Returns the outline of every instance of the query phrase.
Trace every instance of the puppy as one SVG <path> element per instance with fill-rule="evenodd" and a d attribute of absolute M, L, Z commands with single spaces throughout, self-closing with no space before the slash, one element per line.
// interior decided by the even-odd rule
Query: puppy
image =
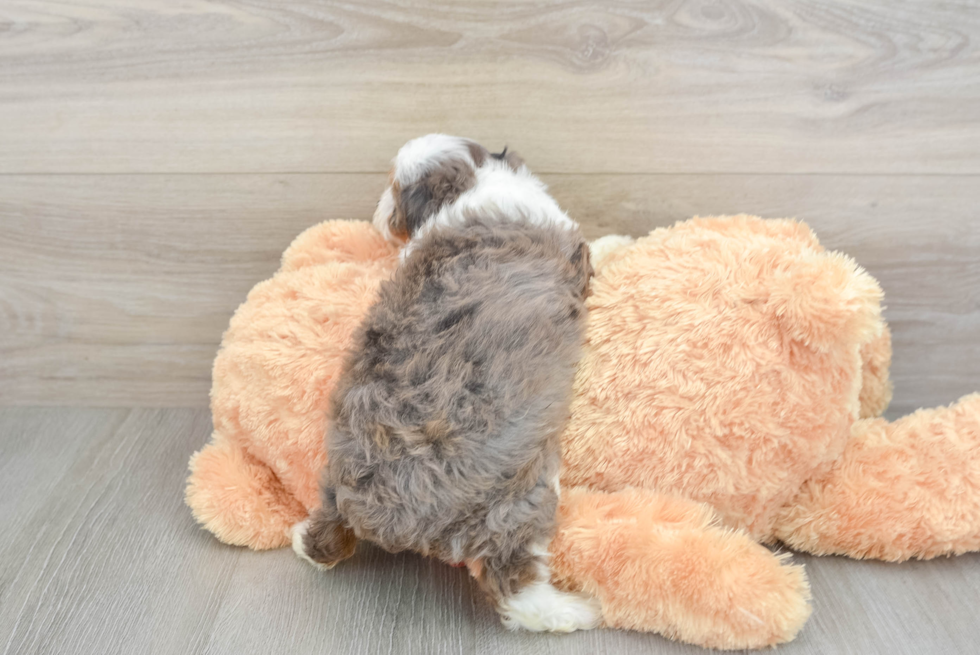
<path fill-rule="evenodd" d="M 508 627 L 566 632 L 595 626 L 599 620 L 598 602 L 551 586 L 548 547 L 554 532 L 559 491 L 559 438 L 566 421 L 585 320 L 584 302 L 591 272 L 587 246 L 578 229 L 516 155 L 505 152 L 493 155 L 472 140 L 432 134 L 402 146 L 375 215 L 375 225 L 391 238 L 406 242 L 398 269 L 384 285 L 358 332 L 332 399 L 321 507 L 293 530 L 293 547 L 299 556 L 325 569 L 352 555 L 356 539 L 367 539 L 392 552 L 409 550 L 455 563 L 466 562 Z"/>

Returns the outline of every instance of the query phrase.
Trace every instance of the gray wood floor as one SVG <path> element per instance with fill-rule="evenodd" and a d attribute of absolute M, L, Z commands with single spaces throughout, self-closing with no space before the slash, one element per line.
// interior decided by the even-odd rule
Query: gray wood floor
<path fill-rule="evenodd" d="M 655 635 L 604 630 L 563 636 L 511 633 L 503 629 L 464 571 L 414 556 L 394 556 L 364 545 L 354 558 L 328 573 L 319 573 L 286 551 L 259 553 L 222 545 L 195 525 L 181 499 L 187 457 L 207 439 L 211 429 L 208 411 L 197 409 L 0 409 L 0 645 L 3 655 L 139 653 L 351 653 L 569 653 L 703 653 Z M 795 556 L 806 564 L 813 589 L 815 613 L 797 640 L 779 649 L 781 653 L 975 654 L 980 648 L 980 555 L 898 564 Z"/>
<path fill-rule="evenodd" d="M 613 231 L 638 235 L 696 214 L 742 213 L 805 218 L 828 246 L 847 251 L 881 280 L 894 336 L 896 393 L 890 416 L 951 401 L 980 387 L 980 3 L 822 0 L 484 1 L 479 2 L 191 0 L 3 0 L 0 4 L 0 653 L 611 653 L 698 653 L 653 635 L 604 631 L 560 637 L 505 633 L 462 572 L 410 556 L 393 557 L 368 548 L 329 575 L 319 575 L 286 552 L 255 553 L 222 546 L 195 526 L 181 500 L 187 459 L 211 433 L 207 408 L 211 361 L 229 317 L 251 286 L 273 273 L 283 248 L 300 230 L 323 219 L 369 217 L 397 146 L 430 130 L 452 132 L 520 151 L 591 238 Z M 980 653 L 980 556 L 898 565 L 805 557 L 814 590 L 815 616 L 786 653 Z"/>

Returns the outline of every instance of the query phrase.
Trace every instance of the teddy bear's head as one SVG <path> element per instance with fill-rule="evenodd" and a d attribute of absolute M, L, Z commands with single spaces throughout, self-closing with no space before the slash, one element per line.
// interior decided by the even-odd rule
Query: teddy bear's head
<path fill-rule="evenodd" d="M 825 252 L 811 231 L 801 222 L 739 216 L 686 221 L 634 241 L 607 237 L 598 241 L 585 354 L 580 364 L 570 422 L 563 441 L 563 483 L 611 491 L 635 486 L 704 501 L 716 508 L 729 526 L 747 528 L 756 538 L 769 539 L 777 511 L 809 479 L 841 454 L 854 419 L 882 412 L 891 395 L 887 375 L 891 344 L 880 311 L 881 291 L 876 281 L 846 256 Z"/>

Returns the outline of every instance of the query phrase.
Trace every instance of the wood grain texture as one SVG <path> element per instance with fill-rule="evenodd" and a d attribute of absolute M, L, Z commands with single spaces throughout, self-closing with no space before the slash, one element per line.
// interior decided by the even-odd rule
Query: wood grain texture
<path fill-rule="evenodd" d="M 223 546 L 195 525 L 181 499 L 188 455 L 207 441 L 211 420 L 206 410 L 19 409 L 0 409 L 0 591 L 0 655 L 135 653 L 239 655 L 243 653 L 430 654 L 694 654 L 706 651 L 649 634 L 602 630 L 562 636 L 507 632 L 464 571 L 411 555 L 394 556 L 363 544 L 355 557 L 328 573 L 317 572 L 287 550 L 259 553 Z M 899 565 L 797 556 L 806 565 L 813 589 L 815 613 L 796 641 L 779 648 L 779 653 L 812 655 L 832 653 L 973 654 L 980 646 L 975 610 L 980 603 L 980 554 Z"/>
<path fill-rule="evenodd" d="M 947 402 L 980 387 L 980 8 L 976 2 L 703 0 L 614 1 L 358 2 L 297 1 L 4 0 L 0 5 L 0 405 L 205 407 L 212 360 L 228 318 L 253 284 L 271 275 L 291 238 L 320 219 L 370 216 L 392 154 L 406 139 L 431 131 L 458 133 L 521 151 L 591 238 L 613 231 L 638 235 L 696 214 L 748 213 L 805 218 L 828 246 L 852 255 L 882 282 L 894 335 L 896 396 L 890 415 Z M 463 572 L 412 556 L 391 556 L 367 547 L 329 575 L 318 574 L 286 552 L 254 553 L 222 546 L 195 526 L 181 499 L 187 459 L 210 435 L 210 417 L 203 409 L 17 409 L 0 411 L 0 654 L 93 653 L 703 653 L 654 635 L 601 631 L 558 637 L 505 632 Z M 980 651 L 980 557 L 972 556 L 899 565 L 804 557 L 813 586 L 815 614 L 801 636 L 779 653 L 975 653 Z"/>
<path fill-rule="evenodd" d="M 381 174 L 260 175 L 0 176 L 0 353 L 0 405 L 207 406 L 211 362 L 228 320 L 251 286 L 275 272 L 281 252 L 302 229 L 326 218 L 368 218 L 385 180 Z M 920 407 L 945 404 L 980 388 L 980 321 L 980 176 L 614 175 L 545 175 L 556 198 L 579 220 L 590 238 L 613 232 L 640 235 L 691 216 L 740 211 L 773 217 L 790 216 L 807 220 L 827 246 L 851 254 L 883 283 L 895 344 L 893 373 L 897 386 L 892 416 Z"/>
<path fill-rule="evenodd" d="M 4 529 L 0 538 L 0 652 L 7 654 L 76 653 L 199 652 L 241 552 L 222 548 L 197 529 L 182 502 L 182 483 L 193 444 L 210 433 L 209 415 L 202 411 L 81 410 L 7 411 L 0 414 L 0 461 L 5 499 L 16 498 L 15 506 L 2 505 Z"/>
<path fill-rule="evenodd" d="M 803 0 L 787 4 L 762 0 L 614 2 L 546 0 L 529 5 L 518 0 L 473 3 L 389 1 L 331 2 L 204 1 L 93 0 L 52 3 L 41 0 L 4 0 L 0 14 L 0 172 L 381 172 L 398 146 L 410 137 L 432 131 L 462 133 L 487 142 L 519 144 L 540 172 L 723 173 L 980 173 L 976 145 L 980 137 L 980 8 L 973 2 Z"/>

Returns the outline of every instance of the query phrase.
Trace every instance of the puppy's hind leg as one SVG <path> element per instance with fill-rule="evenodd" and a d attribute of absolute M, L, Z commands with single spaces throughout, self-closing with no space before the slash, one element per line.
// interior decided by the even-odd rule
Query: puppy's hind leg
<path fill-rule="evenodd" d="M 293 551 L 300 557 L 321 570 L 333 568 L 337 563 L 353 555 L 356 544 L 356 539 L 352 531 L 345 525 L 336 505 L 336 496 L 333 489 L 324 489 L 322 493 L 323 504 L 311 514 L 307 520 L 293 526 L 291 531 Z"/>
<path fill-rule="evenodd" d="M 489 557 L 481 561 L 480 582 L 492 599 L 505 626 L 511 629 L 521 628 L 534 631 L 569 632 L 596 627 L 601 619 L 601 608 L 598 600 L 583 594 L 561 591 L 552 585 L 547 541 L 541 541 L 521 550 L 505 560 Z"/>

